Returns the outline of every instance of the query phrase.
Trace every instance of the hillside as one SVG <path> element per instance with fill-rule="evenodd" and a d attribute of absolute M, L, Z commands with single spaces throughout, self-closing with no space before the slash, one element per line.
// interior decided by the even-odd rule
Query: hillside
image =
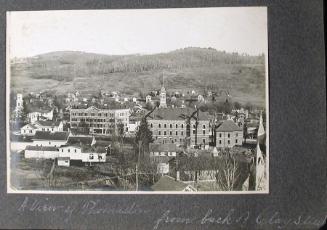
<path fill-rule="evenodd" d="M 40 55 L 27 59 L 25 63 L 11 64 L 11 87 L 16 92 L 37 92 L 46 89 L 51 89 L 61 94 L 77 90 L 84 92 L 94 92 L 100 89 L 123 92 L 130 95 L 137 95 L 141 92 L 160 88 L 162 75 L 164 75 L 166 88 L 170 91 L 180 90 L 185 91 L 194 89 L 202 92 L 206 88 L 212 88 L 229 91 L 234 99 L 240 102 L 250 102 L 262 105 L 264 101 L 265 84 L 264 79 L 264 56 L 254 56 L 240 55 L 236 53 L 228 53 L 209 48 L 185 48 L 166 53 L 147 55 L 117 55 L 113 56 L 71 51 L 60 51 Z"/>

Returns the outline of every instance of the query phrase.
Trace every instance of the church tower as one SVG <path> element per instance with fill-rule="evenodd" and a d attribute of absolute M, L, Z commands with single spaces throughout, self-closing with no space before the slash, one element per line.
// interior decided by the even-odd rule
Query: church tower
<path fill-rule="evenodd" d="M 19 117 L 21 114 L 23 107 L 23 98 L 22 94 L 17 94 L 16 101 L 15 113 L 16 117 Z"/>
<path fill-rule="evenodd" d="M 261 148 L 260 149 L 260 145 L 265 145 L 265 131 L 263 125 L 262 113 L 260 116 L 260 121 L 258 131 L 258 135 L 257 133 L 258 138 L 256 150 L 256 161 L 255 168 L 256 166 L 255 173 L 256 177 L 255 178 L 255 188 L 257 191 L 260 190 L 265 190 L 266 188 L 266 184 L 267 180 L 266 175 L 266 163 L 264 155 Z"/>
<path fill-rule="evenodd" d="M 163 79 L 163 83 L 160 93 L 160 103 L 159 108 L 167 108 L 166 99 L 166 91 L 164 85 L 164 77 Z"/>

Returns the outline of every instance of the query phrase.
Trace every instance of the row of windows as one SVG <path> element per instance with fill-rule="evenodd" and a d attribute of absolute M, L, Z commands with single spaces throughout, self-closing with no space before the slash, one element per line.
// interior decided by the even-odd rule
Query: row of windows
<path fill-rule="evenodd" d="M 160 123 L 159 122 L 158 127 L 161 128 L 163 126 L 163 128 L 167 128 L 167 124 L 163 124 L 163 125 Z M 178 124 L 172 125 L 174 124 L 169 124 L 169 128 L 173 128 L 173 126 L 176 128 L 178 128 Z M 184 124 L 182 124 L 181 123 L 180 128 L 184 128 Z M 150 122 L 150 126 L 152 129 L 154 125 L 151 123 Z M 205 129 L 206 129 L 206 125 L 202 125 L 202 128 Z M 194 126 L 193 124 L 193 128 L 196 128 L 195 124 Z"/>
<path fill-rule="evenodd" d="M 178 135 L 178 131 L 172 132 L 174 131 L 162 131 L 164 132 L 158 131 L 158 135 L 163 135 L 161 134 L 166 135 L 167 135 L 168 132 L 170 134 L 168 135 L 173 135 L 173 133 L 177 136 Z M 182 132 L 181 130 L 180 135 L 183 136 L 184 134 L 183 130 Z"/>
<path fill-rule="evenodd" d="M 163 126 L 163 128 L 167 128 L 167 124 L 162 124 L 164 125 L 160 124 L 159 122 L 158 127 L 161 128 Z M 174 124 L 169 124 L 169 128 L 173 128 L 174 125 L 176 129 L 177 127 L 178 129 L 178 124 L 172 125 Z M 180 128 L 184 128 L 184 124 L 182 124 L 181 123 Z M 154 125 L 151 123 L 150 122 L 150 126 L 152 129 Z"/>
<path fill-rule="evenodd" d="M 227 137 L 230 138 L 231 136 L 231 134 L 229 133 L 227 133 Z M 222 137 L 222 133 L 219 133 L 219 137 Z M 235 137 L 238 137 L 238 133 L 237 134 L 236 132 Z"/>
<path fill-rule="evenodd" d="M 93 113 L 72 113 L 72 116 L 97 116 L 102 117 L 100 116 L 108 117 L 109 114 L 109 117 L 114 117 L 114 113 L 108 113 L 110 114 L 106 113 L 97 113 L 99 114 Z"/>
<path fill-rule="evenodd" d="M 235 144 L 238 144 L 238 139 L 235 139 Z M 222 144 L 222 140 L 219 140 L 219 144 Z M 227 144 L 230 144 L 230 140 L 227 140 Z"/>
<path fill-rule="evenodd" d="M 113 113 L 72 113 L 72 116 L 90 116 L 109 117 L 107 116 L 111 117 L 113 117 L 116 115 Z M 118 116 L 123 117 L 123 116 L 127 116 L 129 115 L 128 112 L 124 113 L 126 112 L 122 112 L 118 114 Z"/>

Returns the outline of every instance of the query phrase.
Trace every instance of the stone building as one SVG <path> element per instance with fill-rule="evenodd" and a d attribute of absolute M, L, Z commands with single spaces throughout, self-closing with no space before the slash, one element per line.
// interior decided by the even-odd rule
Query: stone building
<path fill-rule="evenodd" d="M 228 147 L 229 148 L 242 145 L 243 139 L 243 132 L 242 128 L 238 126 L 231 120 L 226 120 L 221 124 L 220 124 L 216 130 L 216 146 L 219 148 L 224 148 Z"/>
<path fill-rule="evenodd" d="M 211 134 L 210 118 L 207 113 L 199 112 L 198 125 L 196 129 L 196 123 L 195 116 L 191 117 L 192 113 L 194 115 L 195 111 L 191 109 L 185 108 L 158 108 L 151 113 L 147 118 L 150 129 L 152 132 L 155 143 L 162 143 L 160 144 L 173 143 L 178 146 L 185 145 L 189 145 L 193 147 L 196 145 L 203 145 L 201 146 L 209 145 L 209 142 Z"/>

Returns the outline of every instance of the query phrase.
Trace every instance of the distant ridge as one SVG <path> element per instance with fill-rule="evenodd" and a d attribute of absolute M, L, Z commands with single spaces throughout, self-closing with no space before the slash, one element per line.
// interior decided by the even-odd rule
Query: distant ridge
<path fill-rule="evenodd" d="M 11 71 L 13 86 L 14 90 L 33 91 L 46 88 L 50 88 L 60 93 L 64 93 L 76 90 L 98 90 L 102 88 L 109 90 L 119 90 L 129 94 L 139 94 L 143 91 L 156 89 L 161 85 L 159 76 L 165 75 L 165 84 L 169 90 L 181 90 L 194 89 L 203 91 L 207 86 L 231 90 L 233 96 L 244 101 L 248 100 L 254 103 L 264 103 L 265 86 L 264 81 L 264 55 L 254 56 L 235 53 L 229 53 L 211 48 L 188 47 L 166 53 L 150 54 L 112 55 L 100 54 L 77 51 L 58 51 L 37 55 L 31 58 L 27 58 L 24 64 L 12 64 Z"/>

